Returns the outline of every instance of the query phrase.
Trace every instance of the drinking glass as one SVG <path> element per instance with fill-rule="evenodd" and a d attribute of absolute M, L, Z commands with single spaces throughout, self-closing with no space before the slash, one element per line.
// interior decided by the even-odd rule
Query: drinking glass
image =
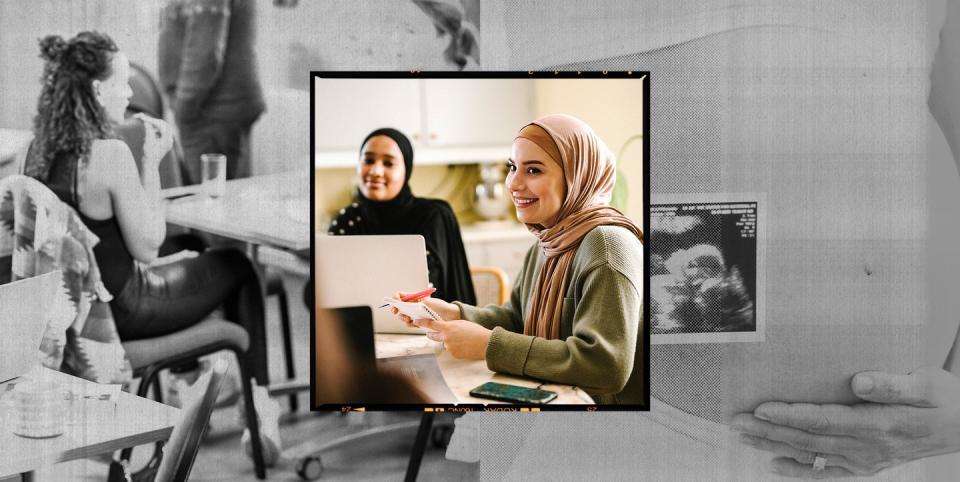
<path fill-rule="evenodd" d="M 225 193 L 226 173 L 226 164 L 227 160 L 225 154 L 213 153 L 206 153 L 201 155 L 201 191 L 211 198 L 219 198 Z"/>

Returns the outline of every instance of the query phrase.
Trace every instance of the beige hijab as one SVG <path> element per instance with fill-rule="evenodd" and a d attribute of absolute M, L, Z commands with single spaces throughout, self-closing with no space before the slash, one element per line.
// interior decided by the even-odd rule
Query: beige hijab
<path fill-rule="evenodd" d="M 527 224 L 527 228 L 540 239 L 539 244 L 547 259 L 538 277 L 524 334 L 558 340 L 564 294 L 568 285 L 567 273 L 576 251 L 584 236 L 596 227 L 602 225 L 620 226 L 630 230 L 642 241 L 643 231 L 620 212 L 608 205 L 615 182 L 615 156 L 586 123 L 569 115 L 555 114 L 542 117 L 522 128 L 517 137 L 528 139 L 543 148 L 563 170 L 566 184 L 566 196 L 561 206 L 555 223 L 551 226 Z"/>

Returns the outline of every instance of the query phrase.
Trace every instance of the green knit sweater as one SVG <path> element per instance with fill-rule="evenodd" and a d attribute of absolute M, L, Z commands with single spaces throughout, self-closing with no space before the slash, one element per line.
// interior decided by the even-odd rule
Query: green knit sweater
<path fill-rule="evenodd" d="M 546 381 L 575 385 L 586 391 L 597 404 L 641 404 L 644 400 L 644 355 L 642 341 L 643 250 L 640 241 L 626 229 L 612 226 L 600 226 L 589 232 L 578 247 L 567 276 L 568 281 L 562 309 L 559 340 L 550 340 L 523 334 L 524 321 L 528 318 L 534 285 L 546 258 L 536 244 L 528 252 L 522 269 L 514 285 L 510 300 L 502 306 L 490 305 L 481 308 L 457 302 L 464 318 L 493 330 L 486 352 L 487 366 L 493 371 L 536 378 Z"/>

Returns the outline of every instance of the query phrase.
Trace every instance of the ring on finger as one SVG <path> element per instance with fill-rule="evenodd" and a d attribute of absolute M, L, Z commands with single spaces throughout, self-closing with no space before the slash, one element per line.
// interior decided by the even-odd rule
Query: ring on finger
<path fill-rule="evenodd" d="M 820 472 L 824 470 L 827 463 L 826 454 L 820 453 L 818 452 L 814 454 L 814 459 L 812 464 L 812 468 L 814 472 Z"/>
<path fill-rule="evenodd" d="M 827 453 L 802 450 L 783 442 L 775 441 L 762 438 L 747 434 L 741 434 L 740 437 L 743 442 L 757 449 L 773 453 L 791 459 L 797 463 L 808 467 L 812 467 L 815 474 L 824 471 L 827 465 L 842 467 L 847 468 L 850 464 L 843 455 L 835 454 L 829 454 L 829 461 Z M 819 469 L 815 467 L 824 467 Z"/>

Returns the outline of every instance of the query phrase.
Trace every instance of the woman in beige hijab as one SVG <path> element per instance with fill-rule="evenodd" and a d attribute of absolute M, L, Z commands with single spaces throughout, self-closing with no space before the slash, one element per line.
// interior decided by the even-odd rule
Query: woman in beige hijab
<path fill-rule="evenodd" d="M 405 322 L 435 331 L 427 336 L 444 343 L 452 355 L 459 358 L 485 359 L 490 370 L 578 386 L 591 395 L 598 404 L 641 404 L 644 400 L 642 333 L 643 266 L 641 229 L 608 204 L 615 180 L 615 160 L 610 150 L 586 123 L 571 116 L 561 114 L 544 116 L 522 128 L 513 142 L 506 183 L 520 219 L 540 241 L 530 249 L 507 304 L 477 307 L 458 302 L 448 303 L 432 298 L 424 299 L 445 321 L 413 320 L 401 315 Z"/>

